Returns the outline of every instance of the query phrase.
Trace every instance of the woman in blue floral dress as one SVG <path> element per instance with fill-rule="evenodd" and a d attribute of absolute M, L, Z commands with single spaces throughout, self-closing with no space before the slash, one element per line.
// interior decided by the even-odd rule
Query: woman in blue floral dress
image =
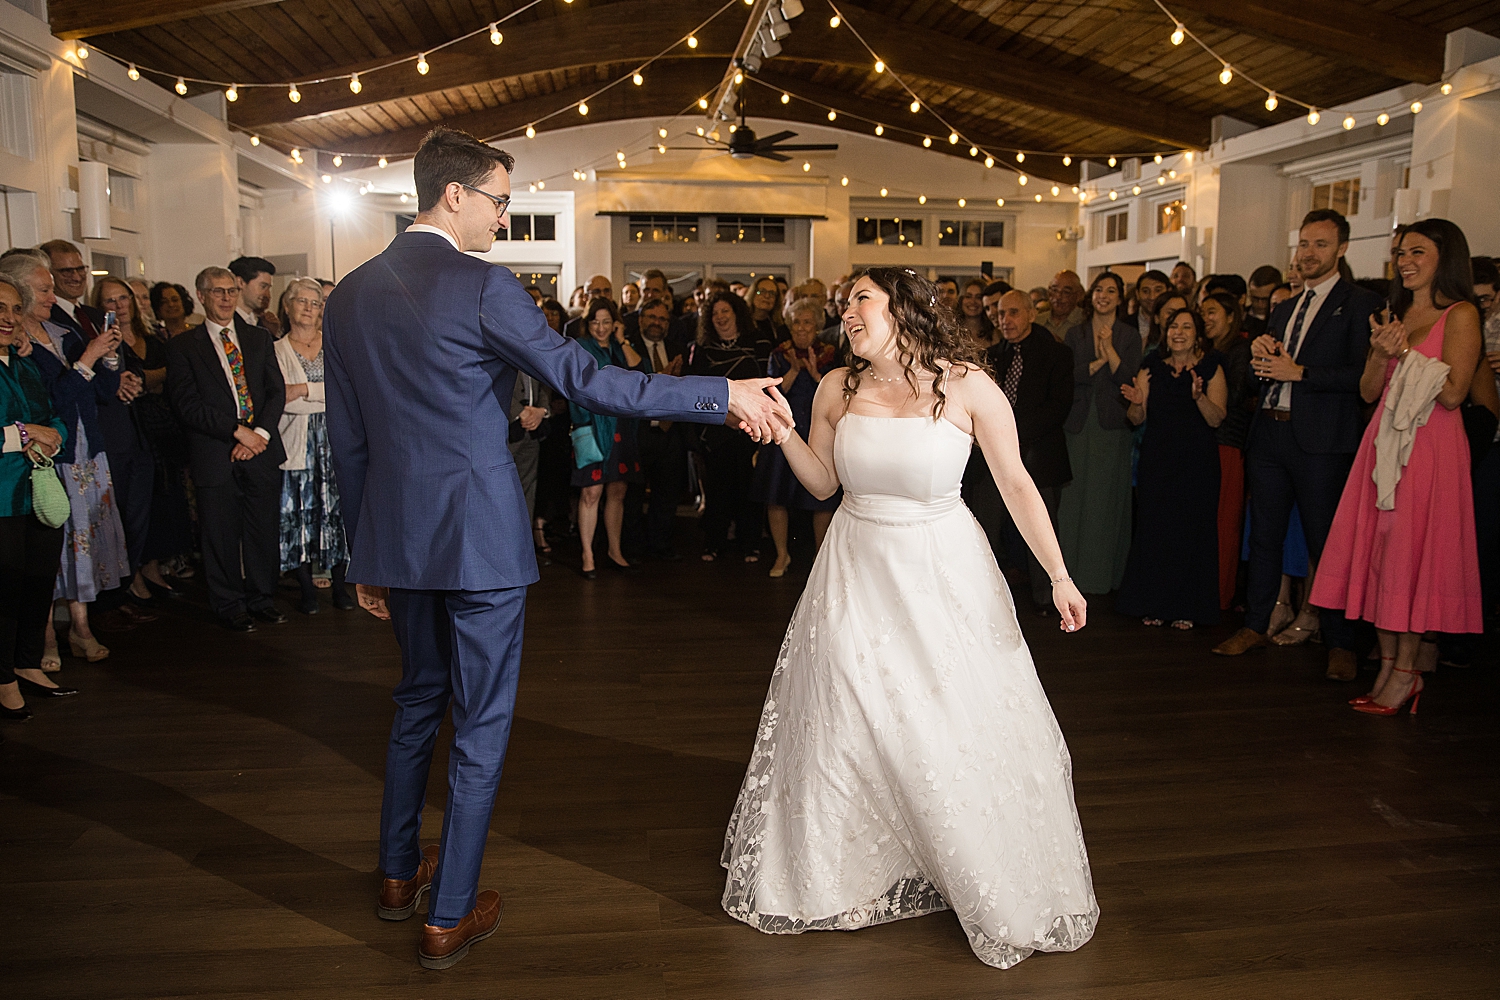
<path fill-rule="evenodd" d="M 313 279 L 297 278 L 284 291 L 281 302 L 289 333 L 276 344 L 276 352 L 286 386 L 287 402 L 279 427 L 287 458 L 283 465 L 280 529 L 281 571 L 295 571 L 302 591 L 297 610 L 308 615 L 316 613 L 319 607 L 313 575 L 315 566 L 332 572 L 332 602 L 337 609 L 353 609 L 356 605 L 345 586 L 345 572 L 349 556 L 327 430 L 321 320 L 323 305 L 321 286 Z"/>

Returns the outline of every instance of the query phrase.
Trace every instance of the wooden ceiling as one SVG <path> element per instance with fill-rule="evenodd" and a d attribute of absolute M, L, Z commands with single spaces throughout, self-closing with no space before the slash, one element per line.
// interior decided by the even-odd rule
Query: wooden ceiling
<path fill-rule="evenodd" d="M 544 0 L 502 25 L 504 44 L 494 47 L 485 33 L 435 53 L 425 76 L 408 63 L 364 75 L 358 96 L 341 79 L 315 85 L 304 81 L 360 71 L 423 52 L 521 9 L 527 0 L 127 0 L 51 0 L 48 9 L 55 35 L 86 39 L 103 53 L 169 74 L 239 83 L 277 83 L 278 88 L 246 88 L 229 108 L 230 123 L 276 145 L 396 157 L 413 152 L 425 131 L 442 122 L 488 138 L 514 132 L 535 121 L 539 131 L 617 119 L 673 117 L 715 90 L 752 8 L 734 4 L 698 34 L 698 48 L 680 45 L 649 67 L 639 88 L 628 81 L 591 101 L 586 120 L 570 106 L 654 56 L 719 9 L 720 0 Z M 1171 22 L 1152 0 L 891 0 L 836 0 L 844 15 L 894 72 L 879 73 L 848 27 L 831 28 L 829 0 L 803 0 L 806 10 L 746 93 L 750 114 L 871 133 L 871 121 L 889 124 L 887 139 L 915 144 L 925 131 L 939 138 L 932 148 L 965 157 L 968 147 L 948 147 L 943 128 L 928 110 L 913 115 L 895 73 L 931 108 L 985 150 L 1032 150 L 1026 169 L 1061 181 L 1076 176 L 1059 158 L 1200 148 L 1209 142 L 1211 118 L 1222 113 L 1261 126 L 1303 114 L 1290 100 L 1268 113 L 1262 92 L 1242 79 L 1221 86 L 1218 62 L 1191 43 L 1171 45 Z M 1326 108 L 1407 82 L 1432 83 L 1441 78 L 1445 33 L 1464 26 L 1500 35 L 1500 0 L 1166 0 L 1168 9 L 1236 68 L 1281 93 Z M 299 82 L 302 101 L 288 100 L 288 82 Z M 780 105 L 778 90 L 806 99 Z M 832 124 L 819 104 L 844 112 Z"/>

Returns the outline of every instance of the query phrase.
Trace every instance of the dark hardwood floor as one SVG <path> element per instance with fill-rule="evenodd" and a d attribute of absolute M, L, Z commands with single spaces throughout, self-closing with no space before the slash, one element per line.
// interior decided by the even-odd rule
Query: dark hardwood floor
<path fill-rule="evenodd" d="M 414 958 L 420 919 L 389 925 L 374 916 L 376 845 L 384 746 L 400 659 L 389 629 L 361 612 L 332 611 L 236 637 L 210 626 L 196 598 L 166 609 L 161 621 L 107 640 L 115 655 L 97 666 L 67 658 L 62 678 L 84 690 L 68 702 L 34 703 L 35 720 L 5 727 L 0 754 L 0 831 L 9 872 L 0 929 L 0 976 L 6 997 L 540 998 L 1001 997 L 1175 998 L 1493 997 L 1500 993 L 1500 743 L 1495 637 L 1471 670 L 1440 669 L 1414 719 L 1357 716 L 1344 701 L 1365 688 L 1323 681 L 1322 648 L 1275 649 L 1228 661 L 1206 652 L 1231 626 L 1188 633 L 1144 629 L 1096 602 L 1087 630 L 1069 637 L 1023 613 L 1023 625 L 1074 758 L 1076 792 L 1102 915 L 1096 938 L 1074 955 L 1037 955 L 1006 973 L 979 964 L 950 913 L 849 933 L 763 936 L 720 911 L 722 834 L 750 748 L 767 679 L 808 564 L 805 556 L 784 581 L 766 579 L 767 564 L 681 562 L 587 582 L 559 563 L 533 588 L 518 713 L 481 881 L 507 898 L 499 932 L 448 973 L 421 971 Z M 436 837 L 445 793 L 445 755 L 435 762 L 425 830 Z"/>

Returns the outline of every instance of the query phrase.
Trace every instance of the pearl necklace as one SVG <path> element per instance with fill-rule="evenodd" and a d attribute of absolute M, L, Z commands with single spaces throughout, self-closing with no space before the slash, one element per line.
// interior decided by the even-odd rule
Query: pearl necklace
<path fill-rule="evenodd" d="M 890 378 L 882 377 L 874 373 L 873 368 L 865 370 L 862 374 L 867 375 L 873 380 L 885 383 L 896 383 L 905 381 L 904 377 L 900 377 Z"/>

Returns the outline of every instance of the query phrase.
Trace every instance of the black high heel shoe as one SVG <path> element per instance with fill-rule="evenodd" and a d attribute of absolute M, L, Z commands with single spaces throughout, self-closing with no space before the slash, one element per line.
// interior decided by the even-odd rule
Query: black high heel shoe
<path fill-rule="evenodd" d="M 48 687 L 32 681 L 23 677 L 18 678 L 20 691 L 29 696 L 44 698 L 60 698 L 75 695 L 79 693 L 78 689 L 64 686 Z"/>
<path fill-rule="evenodd" d="M 0 706 L 0 720 L 23 722 L 31 719 L 33 714 L 28 706 L 23 705 L 20 709 L 13 709 Z"/>

